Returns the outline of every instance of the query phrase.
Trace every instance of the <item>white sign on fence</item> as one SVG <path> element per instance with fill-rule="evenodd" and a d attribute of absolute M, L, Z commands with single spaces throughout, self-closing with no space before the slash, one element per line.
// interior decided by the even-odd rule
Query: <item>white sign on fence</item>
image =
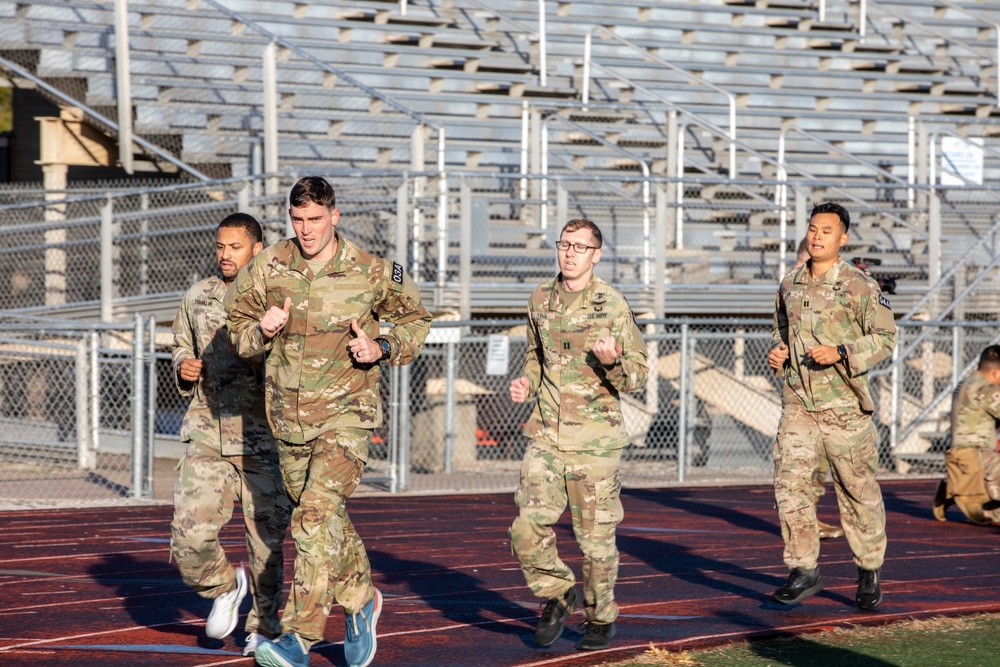
<path fill-rule="evenodd" d="M 489 334 L 488 345 L 486 371 L 486 375 L 507 375 L 509 367 L 509 359 L 510 337 L 503 334 Z"/>

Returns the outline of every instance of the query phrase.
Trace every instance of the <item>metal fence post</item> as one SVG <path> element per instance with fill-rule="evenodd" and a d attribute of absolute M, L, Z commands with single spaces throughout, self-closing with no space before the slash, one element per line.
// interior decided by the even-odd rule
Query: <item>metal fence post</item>
<path fill-rule="evenodd" d="M 156 414 L 157 410 L 157 377 L 156 320 L 155 316 L 149 316 L 147 323 L 147 328 L 149 335 L 149 343 L 147 363 L 147 386 L 146 405 L 147 413 L 145 434 L 146 438 L 146 482 L 144 486 L 144 496 L 152 498 L 153 494 Z"/>
<path fill-rule="evenodd" d="M 961 329 L 959 323 L 952 323 L 952 343 L 953 347 L 952 360 L 952 382 L 954 386 L 958 385 L 961 373 L 963 355 L 961 347 Z"/>
<path fill-rule="evenodd" d="M 890 417 L 889 432 L 889 446 L 890 452 L 895 452 L 897 447 L 899 418 L 900 400 L 901 389 L 899 385 L 900 383 L 899 365 L 898 360 L 900 347 L 902 347 L 902 330 L 897 333 L 897 343 L 892 355 L 892 370 L 890 375 L 891 381 Z"/>
<path fill-rule="evenodd" d="M 106 203 L 101 209 L 100 241 L 100 305 L 101 319 L 104 323 L 113 321 L 112 301 L 114 286 L 113 243 L 113 199 L 109 193 Z"/>
<path fill-rule="evenodd" d="M 443 447 L 444 453 L 444 472 L 450 475 L 454 470 L 453 460 L 454 454 L 455 424 L 455 412 L 456 392 L 455 388 L 456 362 L 456 343 L 449 341 L 446 345 L 446 379 L 445 412 L 444 439 Z"/>
<path fill-rule="evenodd" d="M 685 479 L 685 465 L 687 445 L 688 389 L 687 383 L 688 377 L 688 357 L 687 353 L 689 336 L 689 323 L 685 321 L 681 325 L 680 356 L 678 429 L 677 438 L 677 459 L 678 481 L 682 483 Z"/>
<path fill-rule="evenodd" d="M 399 374 L 399 367 L 391 367 L 390 372 L 389 390 L 388 431 L 387 453 L 388 465 L 389 487 L 390 493 L 397 493 L 399 480 L 398 474 L 400 445 L 399 410 L 400 397 Z"/>
<path fill-rule="evenodd" d="M 132 497 L 141 498 L 144 474 L 143 445 L 145 431 L 143 427 L 144 415 L 144 403 L 142 399 L 145 392 L 144 371 L 144 323 L 141 315 L 135 313 L 134 318 L 132 349 L 132 448 Z"/>
<path fill-rule="evenodd" d="M 459 312 L 462 320 L 471 320 L 472 251 L 473 240 L 472 223 L 472 212 L 473 206 L 472 191 L 463 176 L 460 182 L 460 236 L 459 259 Z"/>
<path fill-rule="evenodd" d="M 88 408 L 89 394 L 89 380 L 87 338 L 83 337 L 78 341 L 75 359 L 76 431 L 78 454 L 78 466 L 84 470 L 94 470 L 96 465 L 96 455 L 91 444 L 90 413 Z"/>
<path fill-rule="evenodd" d="M 409 209 L 411 204 L 410 197 L 410 180 L 408 175 L 404 175 L 402 184 L 397 188 L 397 210 L 394 236 L 393 255 L 396 262 L 403 266 L 411 266 L 407 259 L 408 245 L 407 247 Z M 411 269 L 411 275 L 417 280 L 417 275 Z"/>
<path fill-rule="evenodd" d="M 100 447 L 100 418 L 101 414 L 100 395 L 100 334 L 96 331 L 92 331 L 89 336 L 89 355 L 90 359 L 89 366 L 90 373 L 89 392 L 89 407 L 91 435 L 90 440 L 95 453 Z"/>
<path fill-rule="evenodd" d="M 410 365 L 399 367 L 400 400 L 399 421 L 396 427 L 399 433 L 399 458 L 398 475 L 399 479 L 398 491 L 407 491 L 410 463 L 410 451 L 411 447 L 410 438 L 411 429 L 410 418 Z"/>

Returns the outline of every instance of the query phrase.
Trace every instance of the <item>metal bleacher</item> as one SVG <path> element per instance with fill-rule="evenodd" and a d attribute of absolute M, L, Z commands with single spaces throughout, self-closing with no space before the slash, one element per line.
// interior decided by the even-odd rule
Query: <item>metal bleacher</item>
<path fill-rule="evenodd" d="M 131 79 L 136 134 L 207 174 L 222 177 L 256 174 L 264 124 L 262 52 L 277 43 L 279 169 L 303 173 L 341 169 L 434 171 L 434 142 L 414 142 L 414 135 L 445 131 L 444 171 L 476 174 L 477 193 L 491 201 L 489 242 L 474 266 L 473 279 L 492 284 L 530 282 L 552 252 L 545 234 L 538 233 L 538 178 L 526 199 L 511 204 L 510 174 L 522 173 L 526 119 L 537 113 L 548 121 L 547 173 L 567 186 L 565 210 L 603 220 L 621 220 L 621 257 L 641 254 L 643 205 L 637 202 L 641 178 L 685 180 L 670 208 L 683 218 L 683 244 L 673 238 L 668 276 L 673 283 L 757 284 L 763 288 L 756 308 L 767 311 L 781 256 L 775 180 L 785 171 L 812 199 L 842 199 L 857 213 L 850 251 L 881 258 L 885 272 L 899 275 L 914 295 L 924 289 L 928 278 L 926 203 L 913 200 L 913 124 L 980 138 L 990 147 L 998 131 L 995 31 L 983 18 L 1000 15 L 985 3 L 918 0 L 869 1 L 863 23 L 857 2 L 827 2 L 821 21 L 818 3 L 804 0 L 709 0 L 622 4 L 604 0 L 562 0 L 547 3 L 544 79 L 537 0 L 299 1 L 227 0 L 132 0 L 129 4 Z M 0 56 L 13 83 L 30 87 L 33 76 L 113 121 L 117 115 L 112 3 L 93 0 L 0 0 Z M 994 221 L 995 197 L 983 190 L 949 191 L 942 208 L 943 262 L 955 263 Z M 1000 178 L 1000 162 L 987 150 L 983 169 L 986 184 Z M 631 281 L 634 261 L 616 261 L 613 277 Z M 448 222 L 451 258 L 458 242 L 456 214 Z M 676 173 L 668 173 L 679 140 L 685 153 Z M 671 112 L 678 114 L 681 140 L 668 135 Z M 728 306 L 734 312 L 747 298 L 734 289 Z M 521 271 L 509 270 L 515 258 L 523 258 Z M 592 45 L 589 62 L 584 60 L 587 35 Z M 727 129 L 736 116 L 736 142 Z M 778 163 L 778 144 L 784 142 L 784 162 Z M 795 252 L 790 237 L 784 254 Z"/>

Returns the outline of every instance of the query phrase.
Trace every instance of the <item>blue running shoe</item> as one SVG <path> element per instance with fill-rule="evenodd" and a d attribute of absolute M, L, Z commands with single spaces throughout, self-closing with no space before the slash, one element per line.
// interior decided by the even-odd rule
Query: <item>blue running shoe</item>
<path fill-rule="evenodd" d="M 257 664 L 263 667 L 307 667 L 309 663 L 308 650 L 305 649 L 297 635 L 293 633 L 284 633 L 277 640 L 263 639 L 254 652 L 254 658 Z"/>
<path fill-rule="evenodd" d="M 368 667 L 374 659 L 377 647 L 376 624 L 382 610 L 382 594 L 375 588 L 375 595 L 357 614 L 347 614 L 345 620 L 346 627 L 344 645 L 345 656 L 349 667 Z"/>

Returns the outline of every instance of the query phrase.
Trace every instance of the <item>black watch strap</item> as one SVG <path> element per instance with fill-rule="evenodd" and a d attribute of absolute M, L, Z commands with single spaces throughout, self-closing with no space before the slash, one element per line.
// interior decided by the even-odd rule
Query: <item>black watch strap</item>
<path fill-rule="evenodd" d="M 839 355 L 841 361 L 847 360 L 847 351 L 845 346 L 842 344 L 837 346 L 837 351 Z"/>
<path fill-rule="evenodd" d="M 391 346 L 388 340 L 382 337 L 377 337 L 374 339 L 380 347 L 381 353 L 380 361 L 385 361 L 390 357 L 391 353 Z"/>

